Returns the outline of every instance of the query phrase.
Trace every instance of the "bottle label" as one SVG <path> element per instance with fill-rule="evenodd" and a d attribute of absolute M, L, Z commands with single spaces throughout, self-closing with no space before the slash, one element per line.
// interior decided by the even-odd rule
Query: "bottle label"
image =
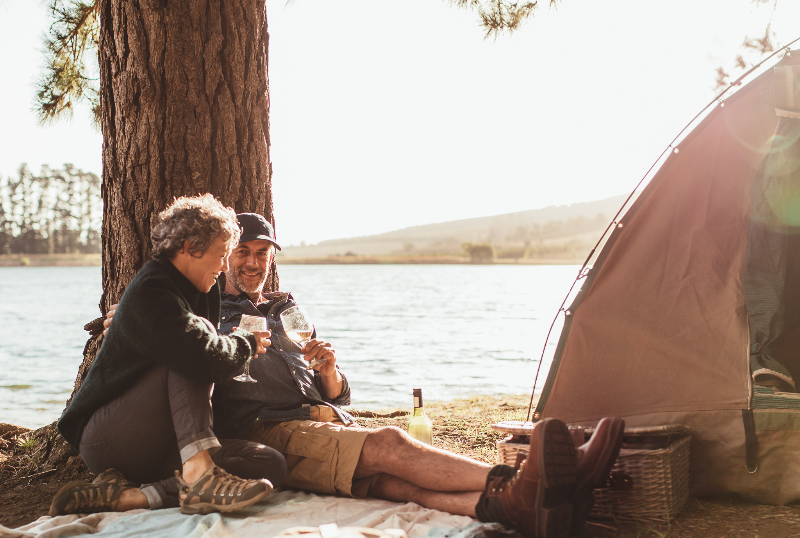
<path fill-rule="evenodd" d="M 420 397 L 416 396 L 414 396 L 414 407 L 417 408 L 421 407 L 420 402 Z"/>

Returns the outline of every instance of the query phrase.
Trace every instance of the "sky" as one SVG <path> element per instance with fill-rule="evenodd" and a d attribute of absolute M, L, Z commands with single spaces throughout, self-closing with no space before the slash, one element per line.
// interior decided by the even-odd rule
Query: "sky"
<path fill-rule="evenodd" d="M 286 245 L 379 233 L 410 226 L 596 200 L 630 191 L 680 129 L 714 97 L 714 68 L 731 66 L 745 35 L 761 35 L 769 18 L 781 44 L 800 36 L 800 2 L 780 2 L 773 15 L 771 6 L 758 7 L 750 0 L 681 0 L 655 2 L 638 0 L 563 0 L 555 11 L 544 6 L 518 33 L 485 40 L 474 13 L 457 9 L 440 0 L 266 0 L 269 31 L 270 125 L 277 240 Z M 13 175 L 23 162 L 37 172 L 43 163 L 56 167 L 69 162 L 86 171 L 101 173 L 101 134 L 91 125 L 88 108 L 78 109 L 71 120 L 46 127 L 38 126 L 34 109 L 35 81 L 42 72 L 42 37 L 49 24 L 45 7 L 37 0 L 0 0 L 0 175 Z"/>

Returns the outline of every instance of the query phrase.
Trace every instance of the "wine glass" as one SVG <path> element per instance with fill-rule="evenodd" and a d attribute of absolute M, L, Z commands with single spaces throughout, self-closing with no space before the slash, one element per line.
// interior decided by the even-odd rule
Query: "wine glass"
<path fill-rule="evenodd" d="M 282 312 L 280 316 L 286 336 L 302 349 L 311 337 L 314 329 L 309 317 L 305 311 L 299 306 L 293 306 Z M 306 370 L 310 370 L 328 359 L 317 359 L 312 361 L 306 366 Z"/>
<path fill-rule="evenodd" d="M 259 316 L 242 315 L 239 325 L 239 328 L 251 332 L 263 332 L 267 330 L 267 318 Z M 249 375 L 249 368 L 252 358 L 249 358 L 245 364 L 243 373 L 237 376 L 233 377 L 233 380 L 241 382 L 254 383 L 258 381 Z"/>

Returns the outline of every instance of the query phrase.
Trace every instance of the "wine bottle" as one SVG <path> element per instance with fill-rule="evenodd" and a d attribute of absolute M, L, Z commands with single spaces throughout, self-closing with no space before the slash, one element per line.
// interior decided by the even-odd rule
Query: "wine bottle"
<path fill-rule="evenodd" d="M 409 421 L 407 431 L 411 437 L 428 444 L 432 444 L 432 421 L 425 415 L 423 405 L 422 392 L 422 388 L 413 388 L 414 410 L 413 415 Z"/>

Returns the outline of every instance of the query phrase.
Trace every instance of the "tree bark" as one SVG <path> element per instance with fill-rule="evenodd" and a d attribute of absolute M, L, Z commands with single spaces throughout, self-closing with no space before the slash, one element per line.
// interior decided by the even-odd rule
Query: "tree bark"
<path fill-rule="evenodd" d="M 150 230 L 157 214 L 177 196 L 209 193 L 238 212 L 258 212 L 273 222 L 270 179 L 267 54 L 268 42 L 265 0 L 101 0 L 99 52 L 103 145 L 103 292 L 101 312 L 118 301 L 127 285 L 150 256 Z M 278 288 L 276 276 L 269 287 Z"/>

